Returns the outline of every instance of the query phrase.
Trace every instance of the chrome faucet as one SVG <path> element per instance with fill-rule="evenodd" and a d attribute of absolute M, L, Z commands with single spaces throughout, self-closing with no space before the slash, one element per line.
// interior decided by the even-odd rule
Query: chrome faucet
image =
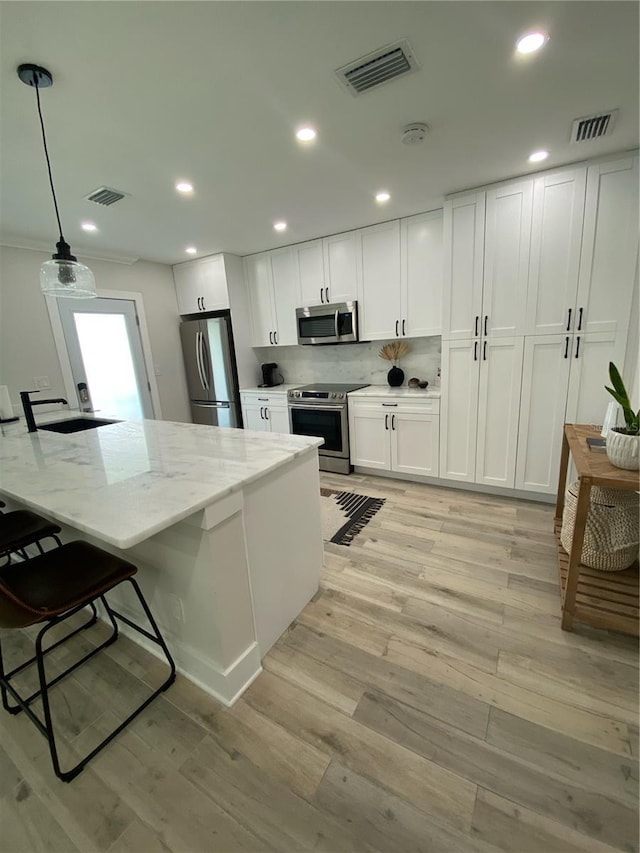
<path fill-rule="evenodd" d="M 58 403 L 67 405 L 67 400 L 63 398 L 48 399 L 44 399 L 33 401 L 29 398 L 31 393 L 37 393 L 37 391 L 21 391 L 20 396 L 29 433 L 37 431 L 37 429 L 33 412 L 33 406 L 47 404 L 53 404 Z"/>

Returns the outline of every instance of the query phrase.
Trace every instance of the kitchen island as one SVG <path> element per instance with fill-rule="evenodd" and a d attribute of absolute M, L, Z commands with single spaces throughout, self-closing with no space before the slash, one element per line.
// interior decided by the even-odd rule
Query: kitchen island
<path fill-rule="evenodd" d="M 121 422 L 69 435 L 40 431 L 28 434 L 23 424 L 3 428 L 0 440 L 0 492 L 10 508 L 28 507 L 57 521 L 63 528 L 63 541 L 81 537 L 138 565 L 141 586 L 167 640 L 180 671 L 225 704 L 231 704 L 261 671 L 261 658 L 317 591 L 323 558 L 317 449 L 321 439 L 196 425 L 145 420 Z M 117 605 L 127 612 L 130 602 L 120 597 Z"/>

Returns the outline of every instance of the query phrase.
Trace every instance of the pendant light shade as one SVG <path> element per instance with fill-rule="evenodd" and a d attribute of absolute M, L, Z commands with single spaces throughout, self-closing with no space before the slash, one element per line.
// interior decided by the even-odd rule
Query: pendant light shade
<path fill-rule="evenodd" d="M 74 256 L 69 245 L 64 239 L 52 175 L 40 102 L 39 89 L 53 86 L 53 78 L 49 70 L 31 63 L 20 65 L 17 70 L 20 81 L 36 89 L 36 98 L 49 179 L 60 236 L 56 245 L 57 251 L 50 260 L 43 263 L 40 270 L 40 282 L 42 293 L 58 297 L 89 298 L 97 296 L 95 281 L 92 271 Z"/>

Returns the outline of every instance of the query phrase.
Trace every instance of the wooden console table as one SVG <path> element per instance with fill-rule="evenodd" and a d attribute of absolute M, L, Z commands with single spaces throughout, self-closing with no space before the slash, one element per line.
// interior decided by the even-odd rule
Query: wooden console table
<path fill-rule="evenodd" d="M 602 572 L 584 566 L 580 561 L 592 486 L 639 491 L 640 487 L 639 472 L 615 467 L 610 463 L 606 454 L 591 451 L 585 440 L 589 437 L 599 437 L 599 431 L 588 425 L 565 424 L 561 459 L 555 519 L 555 528 L 558 550 L 563 630 L 571 630 L 574 620 L 585 622 L 600 628 L 609 629 L 639 636 L 639 585 L 638 562 L 622 572 Z M 575 524 L 570 555 L 562 547 L 560 539 L 566 482 L 570 453 L 573 458 L 579 479 Z"/>

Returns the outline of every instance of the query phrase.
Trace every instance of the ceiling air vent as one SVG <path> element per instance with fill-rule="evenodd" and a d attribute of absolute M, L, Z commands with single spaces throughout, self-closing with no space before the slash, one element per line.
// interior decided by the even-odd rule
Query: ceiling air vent
<path fill-rule="evenodd" d="M 85 197 L 85 199 L 100 205 L 109 206 L 123 199 L 128 194 L 103 186 L 93 191 Z"/>
<path fill-rule="evenodd" d="M 571 143 L 579 143 L 589 141 L 600 138 L 611 133 L 613 129 L 618 111 L 613 110 L 598 114 L 577 119 L 573 121 L 571 135 Z"/>
<path fill-rule="evenodd" d="M 404 39 L 381 48 L 367 55 L 336 70 L 336 74 L 342 86 L 355 96 L 389 81 L 395 78 L 417 70 L 418 66 L 408 41 Z"/>

